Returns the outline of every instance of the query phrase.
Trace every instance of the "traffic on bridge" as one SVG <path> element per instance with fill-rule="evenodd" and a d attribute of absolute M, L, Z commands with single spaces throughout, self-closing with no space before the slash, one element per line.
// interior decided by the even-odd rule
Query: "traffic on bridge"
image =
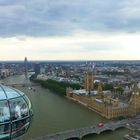
<path fill-rule="evenodd" d="M 140 118 L 138 117 L 134 118 L 130 118 L 117 121 L 111 121 L 108 123 L 106 123 L 100 126 L 98 125 L 99 124 L 88 127 L 82 128 L 71 130 L 66 131 L 62 132 L 60 132 L 53 134 L 40 137 L 33 139 L 31 140 L 64 140 L 72 138 L 78 138 L 80 139 L 85 136 L 89 134 L 100 134 L 102 132 L 109 130 L 114 131 L 119 128 L 128 128 L 129 126 L 128 124 L 136 123 L 140 123 Z"/>

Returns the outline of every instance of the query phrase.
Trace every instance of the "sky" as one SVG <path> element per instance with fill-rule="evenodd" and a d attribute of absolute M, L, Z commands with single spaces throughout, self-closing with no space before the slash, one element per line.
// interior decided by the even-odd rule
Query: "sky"
<path fill-rule="evenodd" d="M 140 60 L 140 0 L 0 0 L 0 60 L 24 60 L 25 56 L 30 60 Z"/>

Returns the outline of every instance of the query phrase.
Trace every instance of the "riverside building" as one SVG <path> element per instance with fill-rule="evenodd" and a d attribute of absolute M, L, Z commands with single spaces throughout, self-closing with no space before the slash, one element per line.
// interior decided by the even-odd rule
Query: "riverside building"
<path fill-rule="evenodd" d="M 85 74 L 85 78 L 84 89 L 76 90 L 71 89 L 73 88 L 67 88 L 66 93 L 66 95 L 68 98 L 80 103 L 86 106 L 94 111 L 98 113 L 102 116 L 108 119 L 110 119 L 120 117 L 134 116 L 140 112 L 140 86 L 136 84 L 133 87 L 131 91 L 131 96 L 128 100 L 128 102 L 124 102 L 118 98 L 113 97 L 113 93 L 107 91 L 103 91 L 102 87 L 102 83 L 100 82 L 97 90 L 94 90 L 94 86 L 93 79 L 94 79 L 92 69 L 90 68 L 88 68 Z"/>

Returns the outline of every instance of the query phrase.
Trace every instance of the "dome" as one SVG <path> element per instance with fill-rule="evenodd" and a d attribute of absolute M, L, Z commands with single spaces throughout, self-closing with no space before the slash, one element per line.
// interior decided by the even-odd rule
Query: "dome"
<path fill-rule="evenodd" d="M 30 124 L 33 113 L 32 112 L 31 104 L 28 98 L 24 93 L 19 90 L 2 85 L 0 85 L 0 139 L 4 140 L 9 139 L 11 139 L 20 136 L 26 132 Z"/>

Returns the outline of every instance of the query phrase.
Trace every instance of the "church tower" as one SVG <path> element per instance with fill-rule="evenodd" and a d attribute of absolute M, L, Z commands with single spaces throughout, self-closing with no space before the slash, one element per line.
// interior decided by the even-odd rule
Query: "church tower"
<path fill-rule="evenodd" d="M 101 98 L 103 98 L 103 93 L 102 84 L 103 83 L 99 82 L 97 92 L 97 96 Z"/>
<path fill-rule="evenodd" d="M 89 94 L 92 89 L 93 91 L 93 74 L 92 67 L 90 66 L 88 66 L 88 68 L 86 72 L 85 73 L 85 87 L 86 91 L 89 91 Z"/>
<path fill-rule="evenodd" d="M 131 110 L 132 115 L 136 115 L 140 110 L 140 95 L 138 87 L 136 83 L 135 83 L 133 88 L 132 93 L 130 100 L 130 104 L 132 111 Z"/>

